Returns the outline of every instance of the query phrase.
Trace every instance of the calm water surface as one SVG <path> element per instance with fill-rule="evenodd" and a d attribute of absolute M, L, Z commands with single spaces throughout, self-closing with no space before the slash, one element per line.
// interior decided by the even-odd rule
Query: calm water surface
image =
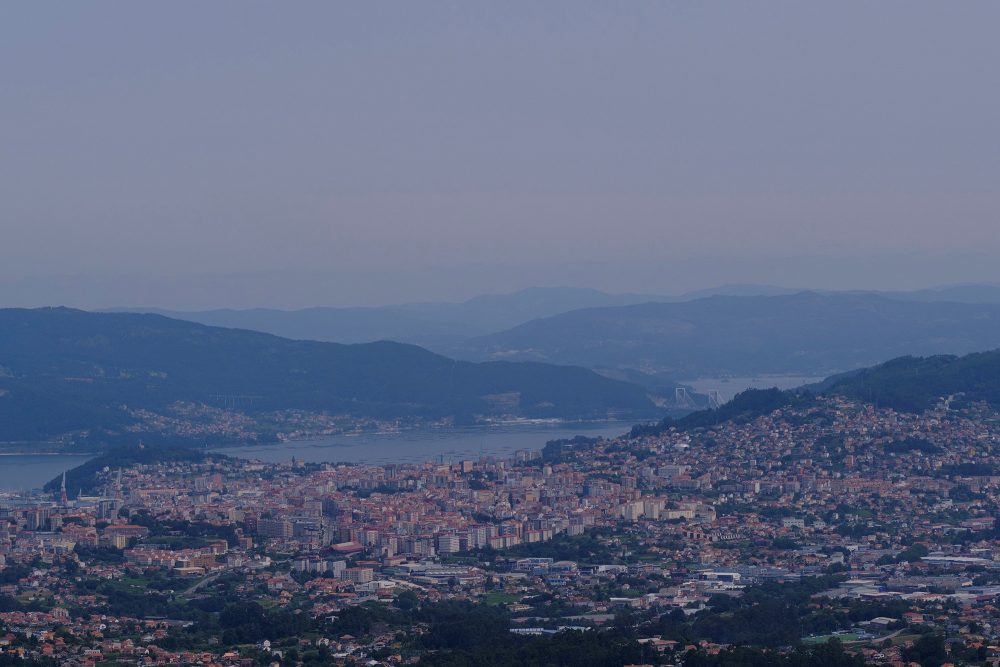
<path fill-rule="evenodd" d="M 721 402 L 728 402 L 737 394 L 749 388 L 762 389 L 776 387 L 783 390 L 790 389 L 822 381 L 824 377 L 793 375 L 761 375 L 759 376 L 715 378 L 699 378 L 691 380 L 683 380 L 679 382 L 693 388 L 696 392 L 703 393 L 713 390 L 719 391 L 719 398 Z"/>
<path fill-rule="evenodd" d="M 518 449 L 541 450 L 546 441 L 578 435 L 612 437 L 623 434 L 631 428 L 632 422 L 514 424 L 446 429 L 420 429 L 387 434 L 343 435 L 271 445 L 224 448 L 213 450 L 231 456 L 273 462 L 287 462 L 293 457 L 304 462 L 343 462 L 380 464 L 395 463 L 418 463 L 431 460 L 453 461 L 484 456 L 506 457 Z M 91 455 L 0 455 L 0 491 L 22 491 L 40 487 L 63 472 L 86 462 Z M 698 391 L 719 390 L 721 400 L 728 401 L 737 393 L 749 387 L 770 387 L 789 388 L 823 379 L 805 376 L 760 376 L 756 377 L 705 378 L 683 381 Z"/>
<path fill-rule="evenodd" d="M 387 434 L 371 434 L 355 436 L 336 436 L 264 446 L 230 447 L 213 450 L 230 456 L 274 462 L 287 462 L 293 457 L 304 462 L 346 462 L 379 464 L 394 463 L 418 463 L 431 460 L 451 461 L 486 456 L 506 457 L 519 449 L 541 450 L 546 441 L 578 435 L 613 437 L 630 430 L 631 422 L 601 422 L 566 424 L 529 424 L 486 426 L 451 429 L 423 429 Z M 24 491 L 40 487 L 63 472 L 86 462 L 91 455 L 0 455 L 0 491 Z"/>
<path fill-rule="evenodd" d="M 63 472 L 80 465 L 93 457 L 89 455 L 74 455 L 57 454 L 53 455 L 0 455 L 0 491 L 24 491 L 40 487 Z"/>

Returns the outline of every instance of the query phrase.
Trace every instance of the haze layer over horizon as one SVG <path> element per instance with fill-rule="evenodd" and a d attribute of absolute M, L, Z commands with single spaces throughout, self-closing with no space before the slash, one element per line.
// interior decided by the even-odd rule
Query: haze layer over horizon
<path fill-rule="evenodd" d="M 291 6 L 257 2 L 154 5 L 119 2 L 19 4 L 0 8 L 0 145 L 0 305 L 153 306 L 185 308 L 380 304 L 407 301 L 454 300 L 537 285 L 575 285 L 669 295 L 729 282 L 769 283 L 792 287 L 902 289 L 957 282 L 998 282 L 1000 191 L 1000 91 L 992 83 L 1000 46 L 994 35 L 1000 12 L 997 3 L 880 2 L 735 4 L 638 2 L 620 5 L 574 2 L 297 3 Z"/>

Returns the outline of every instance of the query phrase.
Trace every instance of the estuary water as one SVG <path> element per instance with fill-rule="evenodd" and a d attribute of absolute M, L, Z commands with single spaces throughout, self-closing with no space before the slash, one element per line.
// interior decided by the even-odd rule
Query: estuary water
<path fill-rule="evenodd" d="M 393 463 L 416 463 L 441 460 L 448 462 L 485 456 L 507 457 L 519 449 L 540 450 L 548 440 L 572 437 L 578 435 L 612 437 L 628 432 L 634 422 L 524 422 L 453 428 L 404 430 L 400 432 L 334 436 L 275 444 L 223 448 L 212 450 L 231 456 L 273 462 L 288 462 L 292 457 L 305 462 L 341 462 L 382 464 Z M 89 460 L 90 455 L 64 454 L 43 455 L 0 455 L 0 491 L 24 491 L 39 487 L 62 473 Z M 818 381 L 823 378 L 804 376 L 763 376 L 754 377 L 702 378 L 684 381 L 698 391 L 718 390 L 723 403 L 737 393 L 749 387 L 778 387 L 784 389 Z"/>
<path fill-rule="evenodd" d="M 738 393 L 750 388 L 761 389 L 776 387 L 783 390 L 790 389 L 822 381 L 825 377 L 819 376 L 791 375 L 761 375 L 759 376 L 729 377 L 712 377 L 683 380 L 679 382 L 693 388 L 696 392 L 703 393 L 710 391 L 718 391 L 720 402 L 724 403 L 730 401 Z"/>
<path fill-rule="evenodd" d="M 19 491 L 25 491 L 40 487 L 63 472 L 80 465 L 91 459 L 92 455 L 66 454 L 38 455 L 21 454 L 0 455 L 0 492 Z"/>
<path fill-rule="evenodd" d="M 287 462 L 294 458 L 306 462 L 348 462 L 381 465 L 391 463 L 416 463 L 442 460 L 447 462 L 484 456 L 508 457 L 517 449 L 540 450 L 548 440 L 573 437 L 577 435 L 612 437 L 623 434 L 631 428 L 632 422 L 585 422 L 581 423 L 523 423 L 441 429 L 418 429 L 389 433 L 376 433 L 353 436 L 342 435 L 268 445 L 220 448 L 212 450 L 229 456 L 271 462 Z M 13 454 L 0 456 L 0 492 L 25 491 L 40 487 L 63 472 L 90 460 L 91 455 L 63 454 L 41 455 Z"/>

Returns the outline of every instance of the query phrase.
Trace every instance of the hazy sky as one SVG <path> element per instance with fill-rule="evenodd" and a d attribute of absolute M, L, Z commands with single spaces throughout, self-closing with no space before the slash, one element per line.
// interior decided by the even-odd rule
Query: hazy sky
<path fill-rule="evenodd" d="M 347 276 L 448 274 L 442 285 L 488 286 L 474 267 L 506 267 L 507 274 L 544 281 L 552 265 L 687 263 L 703 257 L 767 267 L 773 257 L 978 256 L 982 269 L 970 276 L 963 260 L 939 261 L 925 284 L 989 278 L 989 258 L 1000 258 L 1000 39 L 1000 2 L 586 2 L 239 2 L 29 2 L 0 4 L 0 275 L 7 300 L 60 299 L 59 292 L 29 297 L 31 281 L 78 280 L 51 276 L 130 276 L 140 281 L 162 276 L 307 271 Z M 641 272 L 615 286 L 577 270 L 550 279 L 664 293 L 663 285 L 644 285 Z M 148 305 L 194 305 L 196 289 L 176 291 L 150 293 Z M 356 288 L 357 300 L 393 300 L 392 281 L 379 297 Z M 107 278 L 107 301 L 144 298 L 115 291 Z M 810 284 L 792 270 L 779 282 Z M 327 301 L 351 301 L 347 287 Z M 416 287 L 397 284 L 400 300 Z M 425 298 L 448 296 L 439 284 Z"/>

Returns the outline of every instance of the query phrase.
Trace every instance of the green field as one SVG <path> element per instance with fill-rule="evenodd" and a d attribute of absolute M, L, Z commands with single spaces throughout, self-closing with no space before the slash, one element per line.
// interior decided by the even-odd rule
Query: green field
<path fill-rule="evenodd" d="M 484 603 L 492 605 L 498 605 L 514 603 L 520 600 L 522 596 L 518 594 L 513 594 L 496 591 L 491 591 L 484 596 Z"/>
<path fill-rule="evenodd" d="M 827 642 L 831 639 L 838 639 L 842 642 L 851 642 L 860 640 L 859 639 L 856 633 L 852 633 L 838 635 L 830 634 L 826 635 L 802 638 L 802 643 L 807 645 L 822 644 Z"/>

